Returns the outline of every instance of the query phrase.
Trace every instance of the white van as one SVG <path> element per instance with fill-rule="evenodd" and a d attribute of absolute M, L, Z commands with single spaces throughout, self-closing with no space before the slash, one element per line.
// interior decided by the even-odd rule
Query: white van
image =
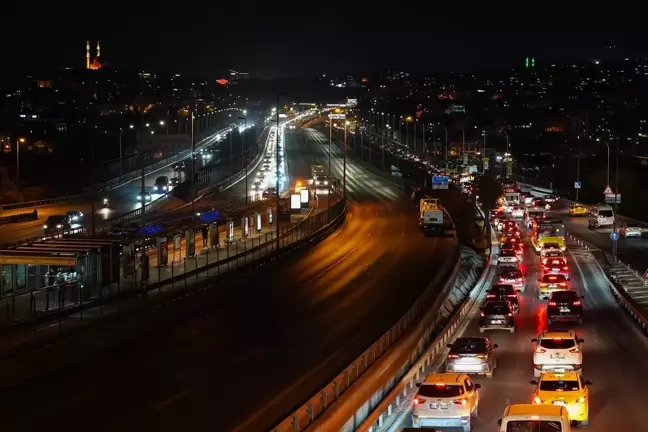
<path fill-rule="evenodd" d="M 568 416 L 567 408 L 562 405 L 524 404 L 514 404 L 506 407 L 502 418 L 497 421 L 498 427 L 498 432 L 537 431 L 564 432 L 571 432 L 571 423 Z"/>
<path fill-rule="evenodd" d="M 615 217 L 613 208 L 609 205 L 600 203 L 592 206 L 590 208 L 588 219 L 588 227 L 591 229 L 607 227 L 612 227 L 614 223 Z"/>

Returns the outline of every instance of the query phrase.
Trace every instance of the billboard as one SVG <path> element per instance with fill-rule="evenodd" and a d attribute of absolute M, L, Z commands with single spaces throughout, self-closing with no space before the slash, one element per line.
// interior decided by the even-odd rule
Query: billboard
<path fill-rule="evenodd" d="M 291 210 L 299 210 L 301 207 L 301 195 L 299 194 L 291 194 L 291 204 L 290 206 Z"/>

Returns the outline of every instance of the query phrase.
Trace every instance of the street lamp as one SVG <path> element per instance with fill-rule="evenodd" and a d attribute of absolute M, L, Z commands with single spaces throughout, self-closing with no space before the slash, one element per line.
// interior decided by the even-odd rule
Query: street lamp
<path fill-rule="evenodd" d="M 344 150 L 343 171 L 343 196 L 345 200 L 346 198 L 346 173 L 347 151 L 347 130 L 349 123 L 349 121 L 345 121 L 344 128 Z M 330 182 L 330 177 L 329 179 L 329 184 Z"/>
<path fill-rule="evenodd" d="M 122 140 L 123 128 L 120 127 L 119 130 L 119 176 L 121 179 L 122 173 L 122 160 L 123 156 L 122 155 Z"/>
<path fill-rule="evenodd" d="M 247 130 L 247 118 L 239 115 L 238 120 L 244 120 L 244 131 L 240 133 L 241 137 L 241 141 L 242 151 L 241 149 L 242 162 L 245 166 L 245 206 L 247 210 L 249 193 L 248 186 L 248 169 L 247 158 L 245 157 L 244 134 L 246 128 Z"/>
<path fill-rule="evenodd" d="M 610 184 L 610 148 L 609 144 L 605 141 L 603 141 L 607 148 L 607 182 L 606 186 L 609 186 Z M 597 137 L 597 141 L 599 140 Z M 616 197 L 615 200 L 616 202 Z"/>
<path fill-rule="evenodd" d="M 17 196 L 20 189 L 20 154 L 20 144 L 22 144 L 26 142 L 25 138 L 20 138 L 17 140 L 16 147 L 16 192 Z M 18 199 L 18 195 L 16 198 Z"/>

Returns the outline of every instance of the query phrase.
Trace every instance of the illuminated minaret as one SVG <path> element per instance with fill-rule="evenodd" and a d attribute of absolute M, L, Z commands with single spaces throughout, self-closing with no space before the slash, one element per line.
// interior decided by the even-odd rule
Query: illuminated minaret
<path fill-rule="evenodd" d="M 101 42 L 97 41 L 96 52 L 96 59 L 99 60 L 101 56 L 100 53 L 100 43 Z"/>
<path fill-rule="evenodd" d="M 91 58 L 90 51 L 90 41 L 87 41 L 86 46 L 86 69 L 90 69 L 90 61 L 91 63 L 90 56 Z"/>

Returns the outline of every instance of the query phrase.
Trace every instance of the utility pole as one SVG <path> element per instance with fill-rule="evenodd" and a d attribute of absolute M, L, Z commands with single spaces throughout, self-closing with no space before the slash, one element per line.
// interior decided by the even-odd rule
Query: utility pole
<path fill-rule="evenodd" d="M 615 182 L 614 199 L 615 197 L 614 206 L 613 229 L 613 232 L 618 234 L 617 229 L 617 223 L 619 188 L 619 138 L 617 135 L 616 142 L 616 165 Z M 618 237 L 617 240 L 613 241 L 613 258 L 616 263 L 617 255 Z"/>
<path fill-rule="evenodd" d="M 238 120 L 244 120 L 244 129 L 241 133 L 242 158 L 242 162 L 245 166 L 244 165 L 245 175 L 245 205 L 246 211 L 248 206 L 248 198 L 249 194 L 248 187 L 248 167 L 245 149 L 244 134 L 247 127 L 247 118 L 239 115 Z"/>
<path fill-rule="evenodd" d="M 195 181 L 195 159 L 196 161 L 195 152 L 195 145 L 194 120 L 194 112 L 192 109 L 191 116 L 191 177 L 190 186 L 191 188 L 190 193 L 192 216 L 192 218 L 195 217 Z"/>
<path fill-rule="evenodd" d="M 330 208 L 330 198 L 332 186 L 331 167 L 331 161 L 332 139 L 332 126 L 333 120 L 329 114 L 329 131 L 328 154 L 328 184 L 327 205 L 327 209 Z"/>
<path fill-rule="evenodd" d="M 349 122 L 348 122 L 345 117 L 344 130 L 344 150 L 343 171 L 343 196 L 345 200 L 346 198 L 346 172 L 347 150 L 347 127 Z M 330 184 L 330 180 L 329 178 L 329 182 Z"/>
<path fill-rule="evenodd" d="M 91 204 L 91 236 L 94 236 L 96 231 L 96 224 L 95 191 L 96 187 L 95 164 L 95 138 L 93 133 L 91 140 L 91 187 L 92 187 L 90 196 Z"/>
<path fill-rule="evenodd" d="M 576 178 L 576 182 L 579 182 L 580 176 L 580 151 L 578 151 L 577 156 L 577 165 Z M 575 198 L 578 203 L 579 197 L 579 188 L 576 188 L 576 193 Z"/>
<path fill-rule="evenodd" d="M 279 131 L 280 127 L 279 118 L 279 104 L 280 96 L 281 95 L 277 94 L 276 115 L 276 136 L 275 143 L 276 157 L 275 161 L 276 169 L 276 251 L 278 251 L 280 247 L 280 197 L 279 199 L 280 194 L 279 185 L 280 185 L 279 178 L 279 143 L 280 135 Z"/>

